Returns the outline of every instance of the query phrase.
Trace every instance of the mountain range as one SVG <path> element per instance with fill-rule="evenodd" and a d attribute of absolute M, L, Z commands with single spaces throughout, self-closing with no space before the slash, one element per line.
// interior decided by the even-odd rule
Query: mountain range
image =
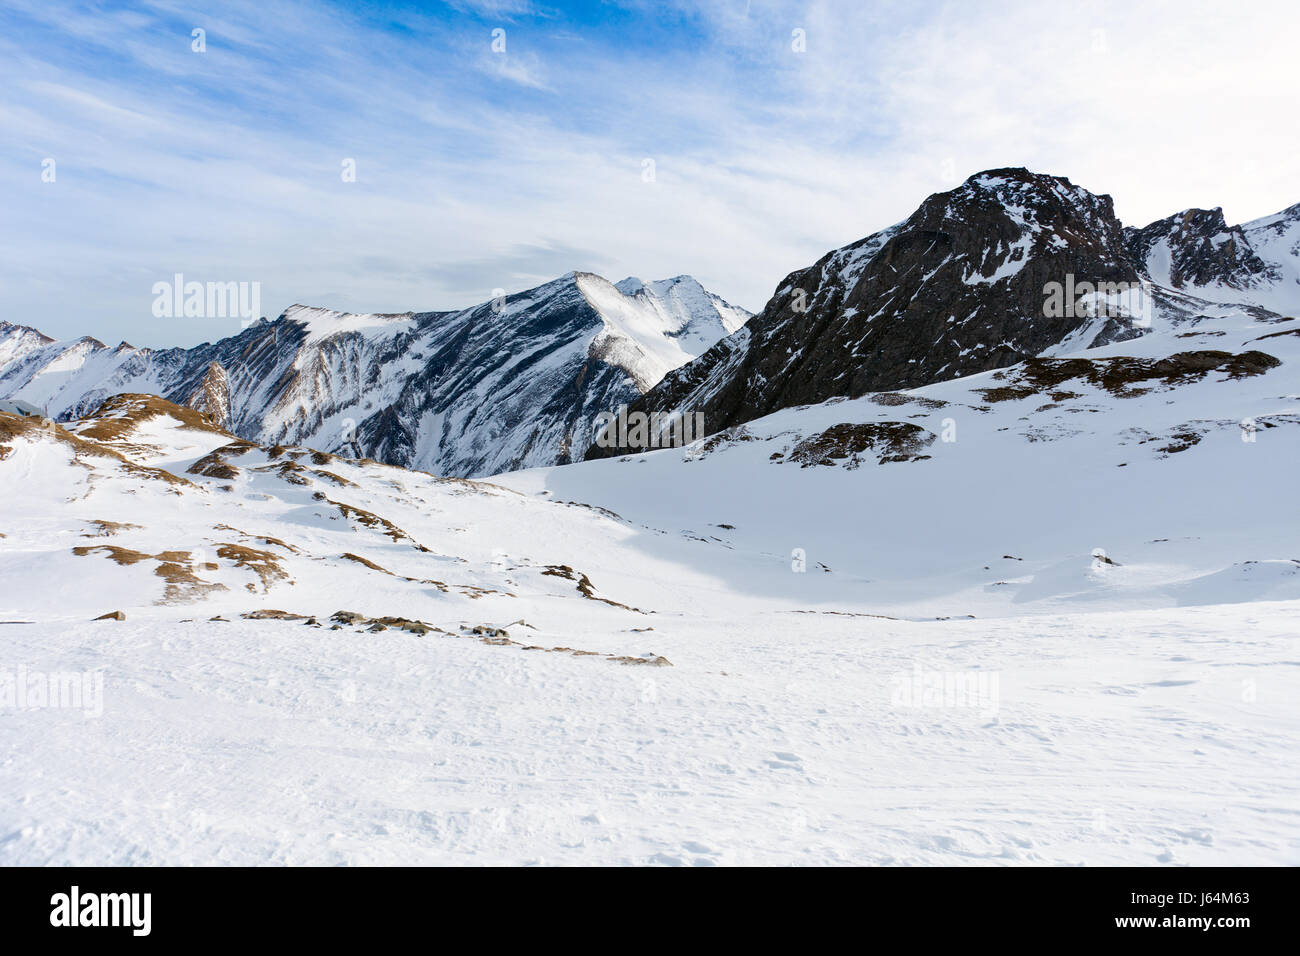
<path fill-rule="evenodd" d="M 213 344 L 158 350 L 122 344 L 112 348 L 91 337 L 59 343 L 32 328 L 0 321 L 0 398 L 24 398 L 61 422 L 88 415 L 110 396 L 147 392 L 208 413 L 215 423 L 244 438 L 272 444 L 300 444 L 460 478 L 572 461 L 591 443 L 598 413 L 635 399 L 675 366 L 688 362 L 744 323 L 750 313 L 727 303 L 686 275 L 651 283 L 630 277 L 616 284 L 590 273 L 571 273 L 544 285 L 455 312 L 352 314 L 294 304 L 274 321 L 261 321 Z"/>
<path fill-rule="evenodd" d="M 1300 204 L 1245 225 L 1228 226 L 1220 209 L 1189 209 L 1138 229 L 1121 224 L 1110 200 L 1059 177 L 1008 167 L 976 174 L 953 190 L 932 195 L 906 220 L 834 251 L 786 277 L 757 316 L 729 304 L 687 276 L 647 284 L 631 277 L 615 284 L 588 273 L 571 273 L 533 289 L 460 311 L 357 315 L 298 305 L 227 338 L 190 349 L 111 348 L 92 338 L 56 343 L 32 327 L 0 322 L 0 398 L 24 398 L 63 422 L 85 416 L 116 393 L 152 393 L 203 411 L 241 438 L 272 444 L 298 444 L 454 477 L 474 477 L 635 451 L 600 442 L 600 420 L 621 406 L 666 420 L 692 414 L 711 434 L 782 409 L 941 382 L 1045 357 L 1091 349 L 1177 327 L 1183 331 L 1236 306 L 1265 321 L 1300 314 Z M 1101 289 L 1053 311 L 1047 289 Z"/>

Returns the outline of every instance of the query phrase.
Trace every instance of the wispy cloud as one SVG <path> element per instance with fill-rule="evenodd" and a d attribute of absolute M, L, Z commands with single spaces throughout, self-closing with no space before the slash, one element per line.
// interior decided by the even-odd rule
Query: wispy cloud
<path fill-rule="evenodd" d="M 523 57 L 501 53 L 486 55 L 480 62 L 482 68 L 490 75 L 533 89 L 553 92 L 552 88 L 543 80 L 539 61 L 535 56 Z"/>
<path fill-rule="evenodd" d="M 459 2 L 440 7 L 383 3 L 356 8 L 283 0 L 232 0 L 213 16 L 174 0 L 152 0 L 118 12 L 89 2 L 14 0 L 0 12 L 0 121 L 8 148 L 0 153 L 0 316 L 52 332 L 165 344 L 197 341 L 227 332 L 150 316 L 151 283 L 180 270 L 198 279 L 261 280 L 268 311 L 301 301 L 380 311 L 456 308 L 578 268 L 648 278 L 689 273 L 737 303 L 758 309 L 786 273 L 907 214 L 926 196 L 979 169 L 1014 163 L 1063 174 L 1094 190 L 1111 192 L 1125 221 L 1145 222 L 1192 204 L 1223 204 L 1230 219 L 1253 218 L 1300 200 L 1300 160 L 1293 148 L 1297 87 L 1290 48 L 1298 13 L 1290 2 L 1232 10 L 1217 3 L 1090 4 L 1059 12 L 1035 3 L 915 5 L 761 0 L 708 4 L 630 0 L 587 5 L 581 14 L 526 2 Z M 55 183 L 41 182 L 44 159 L 58 163 Z M 206 51 L 192 49 L 195 28 L 205 30 Z M 493 29 L 505 30 L 505 50 L 493 50 Z"/>

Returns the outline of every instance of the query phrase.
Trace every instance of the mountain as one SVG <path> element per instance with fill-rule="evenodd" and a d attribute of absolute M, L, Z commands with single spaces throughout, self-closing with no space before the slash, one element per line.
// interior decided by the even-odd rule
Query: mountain
<path fill-rule="evenodd" d="M 457 312 L 353 314 L 295 305 L 273 322 L 261 321 L 221 341 L 188 349 L 151 350 L 122 343 L 113 349 L 92 338 L 58 343 L 30 328 L 0 322 L 0 397 L 23 398 L 63 421 L 89 415 L 108 397 L 124 393 L 150 393 L 207 412 L 241 438 L 275 444 L 302 444 L 461 478 L 568 461 L 591 444 L 596 416 L 637 398 L 670 370 L 694 358 L 744 323 L 750 314 L 721 300 L 687 275 L 650 283 L 630 277 L 615 285 L 591 273 L 572 273 L 541 286 Z"/>
<path fill-rule="evenodd" d="M 703 415 L 706 432 L 715 432 L 784 408 L 887 390 L 907 389 L 1012 365 L 1035 357 L 1130 340 L 1172 324 L 1191 324 L 1218 304 L 1240 304 L 1276 318 L 1300 313 L 1300 206 L 1243 226 L 1227 227 L 1221 211 L 1190 210 L 1140 229 L 1125 228 L 1115 216 L 1110 196 L 1096 195 L 1060 177 L 1011 168 L 978 173 L 953 190 L 931 196 L 907 220 L 830 253 L 811 266 L 786 276 L 762 312 L 698 359 L 671 372 L 629 410 L 662 416 Z M 608 457 L 621 449 L 592 447 L 589 458 Z"/>
<path fill-rule="evenodd" d="M 1227 226 L 1221 207 L 1210 210 L 1189 209 L 1141 228 L 1125 230 L 1125 244 L 1130 257 L 1150 280 L 1163 287 L 1192 293 L 1203 300 L 1228 303 L 1250 303 L 1273 312 L 1289 315 L 1300 314 L 1300 203 L 1279 213 L 1244 225 Z"/>

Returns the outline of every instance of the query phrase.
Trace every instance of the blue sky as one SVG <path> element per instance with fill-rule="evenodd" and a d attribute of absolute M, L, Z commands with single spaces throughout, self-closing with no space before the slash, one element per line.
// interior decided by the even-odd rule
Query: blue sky
<path fill-rule="evenodd" d="M 1123 2 L 939 4 L 761 0 L 548 3 L 496 0 L 417 3 L 182 2 L 92 3 L 4 0 L 0 25 L 0 317 L 67 338 L 82 334 L 149 345 L 191 344 L 237 332 L 216 320 L 153 318 L 151 286 L 179 272 L 191 281 L 260 281 L 263 311 L 273 316 L 294 301 L 364 312 L 451 309 L 537 284 L 573 269 L 652 279 L 688 272 L 731 301 L 758 310 L 786 273 L 908 214 L 926 197 L 985 167 L 1025 164 L 1113 195 L 1121 219 L 1140 224 L 1192 205 L 1223 205 L 1230 222 L 1255 218 L 1300 201 L 1296 3 Z M 205 30 L 205 51 L 191 49 L 195 28 Z M 41 181 L 46 159 L 54 159 L 55 182 Z M 348 159 L 355 161 L 355 183 L 339 175 Z M 493 30 L 504 30 L 505 50 L 493 50 Z"/>

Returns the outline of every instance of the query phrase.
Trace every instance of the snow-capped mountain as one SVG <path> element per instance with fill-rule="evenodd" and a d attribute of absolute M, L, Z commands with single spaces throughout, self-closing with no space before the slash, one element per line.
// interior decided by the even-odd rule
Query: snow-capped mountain
<path fill-rule="evenodd" d="M 1193 323 L 1217 305 L 1243 305 L 1275 318 L 1300 313 L 1300 205 L 1243 226 L 1227 227 L 1220 211 L 1190 210 L 1140 229 L 1125 228 L 1115 216 L 1110 196 L 1093 194 L 1063 178 L 1012 168 L 980 172 L 952 191 L 930 196 L 908 220 L 829 253 L 811 267 L 788 275 L 761 313 L 693 362 L 670 373 L 630 410 L 664 414 L 701 413 L 710 433 L 788 407 L 885 390 L 912 388 L 1015 364 L 1028 359 L 1131 339 L 1174 324 Z M 1077 283 L 1081 293 L 1064 307 L 1051 308 L 1049 289 L 1073 290 Z M 617 450 L 593 447 L 590 457 L 606 457 Z"/>
<path fill-rule="evenodd" d="M 1124 230 L 1126 246 L 1131 258 L 1154 283 L 1214 302 L 1250 303 L 1283 315 L 1300 315 L 1300 203 L 1279 213 L 1238 226 L 1227 226 L 1221 208 L 1209 210 L 1189 209 L 1141 228 Z"/>
<path fill-rule="evenodd" d="M 361 315 L 295 305 L 273 322 L 262 321 L 218 342 L 187 349 L 111 348 L 92 338 L 58 343 L 30 328 L 0 322 L 0 397 L 23 398 L 62 420 L 84 416 L 116 393 L 150 393 L 205 411 L 240 437 L 269 443 L 304 444 L 460 478 L 567 461 L 590 445 L 597 416 L 635 399 L 670 370 L 694 358 L 744 323 L 748 313 L 721 300 L 688 276 L 648 283 L 630 277 L 615 285 L 591 273 L 572 273 L 541 286 L 460 311 Z"/>

